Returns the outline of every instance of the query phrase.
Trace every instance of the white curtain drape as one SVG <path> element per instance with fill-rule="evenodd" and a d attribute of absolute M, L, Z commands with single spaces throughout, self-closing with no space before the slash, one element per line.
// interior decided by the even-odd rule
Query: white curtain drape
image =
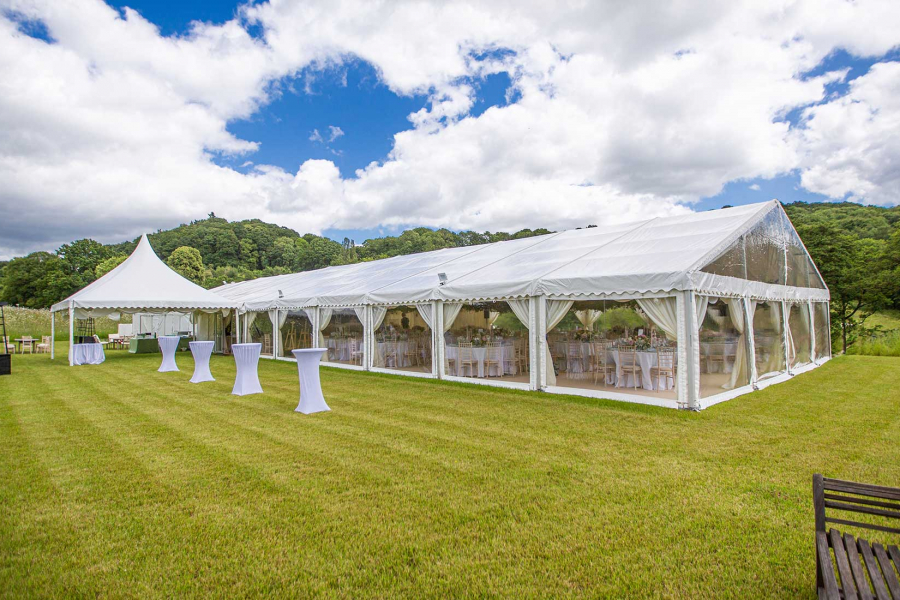
<path fill-rule="evenodd" d="M 730 380 L 722 386 L 725 389 L 733 389 L 739 385 L 745 384 L 748 380 L 748 370 L 746 348 L 746 329 L 742 301 L 740 298 L 728 298 L 726 301 L 728 309 L 728 315 L 735 329 L 739 335 L 735 356 L 735 363 L 733 367 Z"/>
<path fill-rule="evenodd" d="M 677 303 L 674 297 L 662 298 L 637 299 L 637 302 L 642 309 L 649 317 L 665 334 L 668 339 L 674 341 L 678 341 L 677 326 L 678 321 L 677 314 Z M 706 308 L 706 297 L 702 297 L 704 300 L 703 304 L 704 316 Z"/>
<path fill-rule="evenodd" d="M 277 310 L 268 310 L 268 316 L 273 327 L 273 331 L 278 337 L 278 348 L 281 356 L 284 356 L 284 349 L 283 344 L 284 340 L 281 331 L 282 327 L 286 321 L 289 311 L 285 310 L 275 311 Z M 278 312 L 278 319 L 276 324 L 276 312 Z"/>
<path fill-rule="evenodd" d="M 433 330 L 432 313 L 432 304 L 417 304 L 416 307 L 419 314 L 429 328 Z"/>
<path fill-rule="evenodd" d="M 449 331 L 460 312 L 463 305 L 460 303 L 445 303 L 443 305 L 443 333 Z"/>
<path fill-rule="evenodd" d="M 589 330 L 593 330 L 593 325 L 600 317 L 603 311 L 599 310 L 589 309 L 587 310 L 582 310 L 574 311 L 575 316 L 584 327 Z"/>
<path fill-rule="evenodd" d="M 529 330 L 529 300 L 525 299 L 520 300 L 508 300 L 507 302 L 512 311 L 521 323 Z"/>
<path fill-rule="evenodd" d="M 570 300 L 549 300 L 546 302 L 547 308 L 546 328 L 543 333 L 545 341 L 548 333 L 563 319 L 570 309 L 574 302 Z M 556 381 L 555 372 L 549 348 L 548 340 L 545 344 L 545 360 L 548 386 L 556 386 Z"/>
<path fill-rule="evenodd" d="M 259 313 L 255 312 L 249 312 L 244 314 L 244 319 L 242 319 L 243 323 L 242 323 L 244 331 L 246 334 L 246 339 L 242 338 L 242 342 L 247 343 L 251 343 L 253 339 L 251 331 L 251 328 L 255 320 Z"/>
<path fill-rule="evenodd" d="M 323 332 L 327 327 L 329 325 L 333 315 L 333 308 L 322 308 L 318 308 L 319 313 L 318 334 L 318 347 L 323 348 L 327 347 L 325 343 Z"/>
<path fill-rule="evenodd" d="M 784 358 L 785 351 L 784 347 L 782 309 L 781 302 L 769 302 L 769 308 L 771 323 L 776 334 L 773 340 L 770 355 L 771 358 L 768 370 L 771 372 L 781 371 L 785 369 Z"/>
<path fill-rule="evenodd" d="M 699 295 L 695 295 L 695 306 L 696 314 L 695 312 L 696 319 L 695 323 L 698 330 L 702 325 L 707 313 L 710 300 L 709 296 Z"/>

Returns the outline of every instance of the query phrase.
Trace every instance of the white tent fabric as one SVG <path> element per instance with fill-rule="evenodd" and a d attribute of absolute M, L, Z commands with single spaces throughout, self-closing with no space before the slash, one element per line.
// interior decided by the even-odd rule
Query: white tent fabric
<path fill-rule="evenodd" d="M 557 297 L 632 295 L 690 290 L 710 296 L 733 296 L 744 295 L 771 300 L 828 300 L 827 288 L 801 288 L 722 276 L 700 270 L 773 211 L 784 212 L 777 200 L 732 208 L 660 218 L 633 223 L 588 228 L 477 246 L 446 249 L 230 284 L 217 288 L 213 291 L 242 305 L 246 310 L 268 310 L 274 307 L 345 306 L 414 304 L 433 300 L 460 301 L 518 298 L 541 295 Z M 439 274 L 447 276 L 443 286 Z"/>
<path fill-rule="evenodd" d="M 144 234 L 130 257 L 113 270 L 68 298 L 51 306 L 54 312 L 76 308 L 82 317 L 104 316 L 114 312 L 159 312 L 176 311 L 180 309 L 213 311 L 238 307 L 238 302 L 203 288 L 186 279 L 164 264 L 155 253 Z"/>

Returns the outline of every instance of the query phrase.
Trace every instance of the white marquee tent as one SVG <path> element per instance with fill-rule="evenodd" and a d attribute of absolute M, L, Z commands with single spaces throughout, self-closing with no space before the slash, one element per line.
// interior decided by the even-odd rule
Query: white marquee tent
<path fill-rule="evenodd" d="M 547 235 L 476 246 L 447 249 L 224 285 L 212 291 L 240 306 L 241 313 L 252 313 L 244 321 L 243 337 L 256 313 L 267 312 L 275 330 L 291 310 L 307 313 L 314 331 L 323 331 L 337 310 L 353 309 L 364 329 L 363 359 L 357 369 L 378 370 L 375 335 L 388 307 L 414 305 L 432 330 L 433 357 L 430 377 L 456 379 L 446 372 L 446 349 L 443 335 L 464 303 L 505 301 L 529 331 L 528 383 L 484 382 L 535 390 L 616 398 L 675 407 L 698 409 L 784 379 L 826 361 L 831 351 L 827 333 L 829 291 L 779 202 L 764 203 L 618 225 L 564 231 Z M 557 386 L 546 334 L 577 301 L 635 301 L 669 339 L 677 341 L 677 380 L 674 400 L 660 400 L 651 395 L 602 393 Z M 742 377 L 733 376 L 731 389 L 701 398 L 702 333 L 706 317 L 723 320 L 730 314 Z M 796 313 L 809 334 L 808 363 L 800 366 L 790 356 L 770 369 L 761 359 L 773 354 L 797 352 L 791 332 Z M 754 340 L 754 331 L 764 316 L 769 327 L 764 342 Z"/>
<path fill-rule="evenodd" d="M 70 354 L 70 365 L 73 357 L 72 347 L 74 330 L 74 320 L 105 316 L 114 316 L 120 313 L 160 313 L 185 312 L 226 313 L 238 308 L 238 303 L 205 289 L 181 276 L 161 261 L 155 253 L 144 234 L 131 255 L 119 266 L 68 298 L 52 306 L 52 312 L 69 311 Z"/>

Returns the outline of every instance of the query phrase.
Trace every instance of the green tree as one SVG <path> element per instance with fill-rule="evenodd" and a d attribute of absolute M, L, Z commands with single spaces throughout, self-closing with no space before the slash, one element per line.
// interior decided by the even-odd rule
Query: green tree
<path fill-rule="evenodd" d="M 183 246 L 174 250 L 168 258 L 167 263 L 172 269 L 187 279 L 198 284 L 202 284 L 205 278 L 206 274 L 201 255 L 197 249 L 187 246 Z"/>
<path fill-rule="evenodd" d="M 105 260 L 98 265 L 95 270 L 95 276 L 98 280 L 100 278 L 117 267 L 129 257 L 125 255 L 116 255 Z"/>
<path fill-rule="evenodd" d="M 833 334 L 840 336 L 843 353 L 854 342 L 866 317 L 889 302 L 890 281 L 889 272 L 884 267 L 886 256 L 886 245 L 884 241 L 871 239 L 860 239 L 843 231 L 832 223 L 821 222 L 797 229 L 830 290 L 831 296 L 830 306 Z"/>

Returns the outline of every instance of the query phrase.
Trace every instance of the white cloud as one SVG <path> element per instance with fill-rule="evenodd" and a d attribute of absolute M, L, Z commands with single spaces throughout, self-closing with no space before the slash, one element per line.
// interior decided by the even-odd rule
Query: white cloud
<path fill-rule="evenodd" d="M 344 135 L 344 131 L 340 127 L 328 125 L 330 132 L 328 142 L 332 142 Z"/>
<path fill-rule="evenodd" d="M 850 92 L 845 96 L 826 104 L 807 109 L 804 113 L 806 127 L 796 130 L 795 135 L 797 145 L 804 149 L 801 174 L 801 184 L 811 191 L 820 193 L 834 199 L 844 199 L 871 204 L 900 204 L 900 164 L 897 159 L 900 154 L 900 61 L 873 65 L 869 73 L 853 81 Z"/>
<path fill-rule="evenodd" d="M 755 191 L 760 191 L 761 189 L 760 185 L 758 184 L 753 184 L 749 186 L 748 189 Z"/>
<path fill-rule="evenodd" d="M 96 0 L 0 0 L 0 15 L 12 10 L 44 22 L 57 43 L 51 45 L 18 33 L 12 20 L 0 16 L 0 209 L 16 217 L 0 221 L 0 256 L 49 247 L 86 234 L 110 242 L 215 212 L 229 218 L 259 217 L 314 233 L 323 229 L 417 224 L 481 229 L 556 228 L 686 211 L 694 200 L 717 193 L 728 181 L 772 177 L 800 168 L 803 186 L 830 196 L 896 204 L 899 79 L 896 64 L 881 64 L 853 83 L 848 97 L 825 100 L 824 85 L 847 76 L 844 70 L 809 79 L 800 77 L 838 47 L 860 55 L 881 55 L 900 43 L 900 3 L 889 1 L 804 0 L 699 4 L 592 2 L 566 6 L 543 2 L 440 3 L 396 2 L 389 11 L 379 3 L 313 1 L 247 5 L 236 20 L 220 25 L 195 23 L 188 36 L 166 37 L 134 11 L 120 13 Z M 293 76 L 333 66 L 349 58 L 372 62 L 383 82 L 398 94 L 426 93 L 431 106 L 409 116 L 410 128 L 396 134 L 391 155 L 345 179 L 331 161 L 297 159 L 297 173 L 258 164 L 246 174 L 214 164 L 214 154 L 253 156 L 257 143 L 230 135 L 227 123 L 255 115 Z M 470 78 L 506 70 L 514 82 L 516 102 L 471 117 L 476 95 Z M 805 127 L 791 131 L 782 118 L 794 108 L 816 105 L 805 110 Z M 310 140 L 329 144 L 344 134 L 333 124 L 325 134 L 313 129 Z M 247 34 L 248 25 L 262 26 L 261 40 Z"/>

